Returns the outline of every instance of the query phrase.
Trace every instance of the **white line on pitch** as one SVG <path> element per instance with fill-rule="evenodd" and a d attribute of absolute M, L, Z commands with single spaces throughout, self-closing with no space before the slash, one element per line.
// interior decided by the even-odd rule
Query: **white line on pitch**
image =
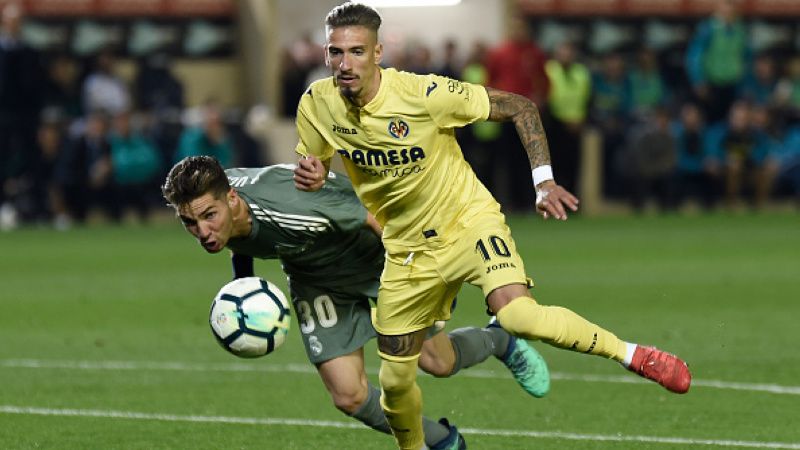
<path fill-rule="evenodd" d="M 241 363 L 210 364 L 177 362 L 129 361 L 58 361 L 27 359 L 0 359 L 0 367 L 17 368 L 49 369 L 98 370 L 152 370 L 217 372 L 267 372 L 316 374 L 315 368 L 309 364 L 266 364 L 255 361 L 251 364 Z M 790 386 L 771 384 L 750 383 L 695 379 L 692 383 L 693 387 L 700 387 L 790 395 L 800 395 L 800 386 Z M 622 375 L 618 376 L 604 375 L 578 374 L 555 372 L 550 374 L 553 380 L 563 380 L 589 382 L 616 383 L 634 384 L 647 382 L 633 375 Z M 458 373 L 458 377 L 498 379 L 511 377 L 507 373 L 472 368 Z M 372 375 L 378 372 L 373 369 L 367 369 Z"/>
<path fill-rule="evenodd" d="M 26 407 L 7 405 L 0 405 L 0 413 L 26 415 L 108 418 L 178 422 L 217 423 L 255 425 L 301 426 L 367 430 L 364 426 L 355 422 L 349 422 L 280 418 L 265 418 L 218 416 L 178 415 L 109 410 L 65 409 Z M 698 439 L 675 437 L 665 437 L 634 435 L 627 436 L 538 431 L 467 428 L 460 429 L 462 434 L 507 437 L 520 437 L 561 439 L 583 441 L 635 442 L 646 443 L 751 448 L 778 449 L 800 449 L 800 443 L 767 442 L 720 439 Z"/>

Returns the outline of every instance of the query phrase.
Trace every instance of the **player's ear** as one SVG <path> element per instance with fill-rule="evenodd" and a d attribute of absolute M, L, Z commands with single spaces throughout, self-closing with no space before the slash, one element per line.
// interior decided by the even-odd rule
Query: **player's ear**
<path fill-rule="evenodd" d="M 376 65 L 378 65 L 382 62 L 383 48 L 382 44 L 378 43 L 375 48 L 374 57 L 374 61 Z"/>
<path fill-rule="evenodd" d="M 324 59 L 325 66 L 330 68 L 331 67 L 331 63 L 329 53 L 329 44 L 325 44 L 323 47 Z"/>
<path fill-rule="evenodd" d="M 231 187 L 226 196 L 228 204 L 230 207 L 234 207 L 238 201 L 239 199 L 237 192 L 232 188 Z"/>

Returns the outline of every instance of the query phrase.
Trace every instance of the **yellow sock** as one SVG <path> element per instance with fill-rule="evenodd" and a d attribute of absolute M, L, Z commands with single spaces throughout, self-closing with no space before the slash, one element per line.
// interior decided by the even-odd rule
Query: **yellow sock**
<path fill-rule="evenodd" d="M 379 379 L 382 390 L 380 401 L 385 414 L 400 449 L 407 450 L 417 450 L 423 447 L 424 441 L 424 435 L 422 425 L 422 399 L 421 392 L 416 382 L 419 354 L 412 356 L 396 356 L 385 354 L 379 351 L 379 355 L 382 359 L 379 374 Z"/>
<path fill-rule="evenodd" d="M 501 309 L 496 315 L 498 321 L 505 330 L 514 335 L 533 340 L 541 340 L 555 346 L 580 352 L 612 358 L 621 362 L 626 354 L 626 347 L 624 342 L 619 339 L 612 333 L 590 322 L 568 309 L 562 307 L 546 306 L 539 305 L 534 299 L 526 296 L 514 299 Z"/>

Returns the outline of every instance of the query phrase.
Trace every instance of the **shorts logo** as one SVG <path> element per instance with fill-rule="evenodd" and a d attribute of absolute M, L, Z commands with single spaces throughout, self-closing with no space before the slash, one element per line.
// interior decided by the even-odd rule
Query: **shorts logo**
<path fill-rule="evenodd" d="M 322 353 L 323 349 L 323 345 L 315 335 L 311 335 L 308 340 L 309 347 L 311 351 L 314 356 L 318 356 Z"/>
<path fill-rule="evenodd" d="M 496 270 L 510 268 L 516 268 L 515 264 L 512 262 L 504 262 L 499 264 L 487 265 L 486 268 L 486 274 Z"/>
<path fill-rule="evenodd" d="M 401 119 L 395 118 L 390 121 L 388 127 L 388 131 L 391 136 L 397 139 L 403 139 L 408 136 L 409 132 L 409 127 L 407 123 Z"/>

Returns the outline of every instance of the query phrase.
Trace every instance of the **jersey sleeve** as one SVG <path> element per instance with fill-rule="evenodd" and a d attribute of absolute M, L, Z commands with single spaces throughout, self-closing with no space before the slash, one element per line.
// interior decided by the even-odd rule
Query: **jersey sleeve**
<path fill-rule="evenodd" d="M 302 97 L 297 110 L 296 124 L 299 140 L 295 150 L 300 156 L 315 156 L 322 160 L 328 160 L 333 156 L 334 150 L 325 140 L 316 126 L 318 122 L 316 111 L 316 106 L 313 99 L 312 88 L 309 88 Z"/>
<path fill-rule="evenodd" d="M 425 88 L 425 104 L 429 114 L 436 124 L 442 128 L 449 128 L 462 127 L 477 121 L 482 121 L 488 118 L 490 111 L 490 105 L 488 95 L 484 87 L 480 85 L 464 82 L 436 75 L 429 75 Z"/>

